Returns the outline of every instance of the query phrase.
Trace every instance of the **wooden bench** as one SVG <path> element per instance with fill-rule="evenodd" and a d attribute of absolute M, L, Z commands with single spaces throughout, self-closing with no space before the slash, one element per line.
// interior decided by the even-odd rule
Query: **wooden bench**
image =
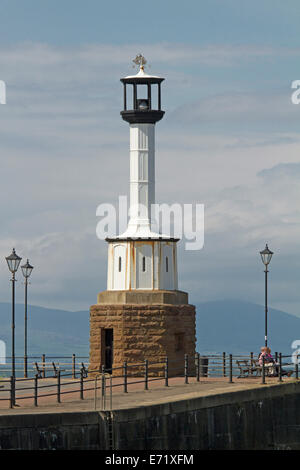
<path fill-rule="evenodd" d="M 250 360 L 244 359 L 246 360 L 237 360 L 236 363 L 240 371 L 238 378 L 243 378 L 251 376 L 255 374 L 256 375 L 258 375 L 258 370 L 255 364 L 252 363 L 255 362 Z"/>
<path fill-rule="evenodd" d="M 65 370 L 63 369 L 61 369 L 59 363 L 51 362 L 45 362 L 39 363 L 35 362 L 33 365 L 39 378 L 41 378 L 45 377 L 46 373 L 46 371 L 49 371 L 54 372 L 54 377 L 57 377 L 59 369 L 61 372 Z"/>
<path fill-rule="evenodd" d="M 240 376 L 239 374 L 238 378 L 242 378 L 254 376 L 261 376 L 262 374 L 262 367 L 259 363 L 259 359 L 253 359 L 249 360 L 245 359 L 247 360 L 237 360 L 236 363 L 240 371 Z M 265 366 L 265 375 L 268 376 L 274 376 L 274 369 L 277 366 L 273 365 L 271 366 Z"/>

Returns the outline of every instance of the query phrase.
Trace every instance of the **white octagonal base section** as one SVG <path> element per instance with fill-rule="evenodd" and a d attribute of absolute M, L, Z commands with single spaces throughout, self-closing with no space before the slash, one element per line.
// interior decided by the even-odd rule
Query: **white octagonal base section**
<path fill-rule="evenodd" d="M 108 279 L 107 290 L 132 290 L 139 289 L 143 290 L 147 289 L 156 290 L 177 290 L 178 286 L 177 263 L 177 252 L 176 241 L 172 240 L 117 240 L 109 241 L 108 256 Z"/>

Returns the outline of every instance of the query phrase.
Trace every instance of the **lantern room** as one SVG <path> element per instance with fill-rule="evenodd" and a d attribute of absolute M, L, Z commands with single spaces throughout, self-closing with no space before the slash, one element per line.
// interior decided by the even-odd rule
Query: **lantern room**
<path fill-rule="evenodd" d="M 138 123 L 155 123 L 163 118 L 164 112 L 161 108 L 161 84 L 164 78 L 149 75 L 145 73 L 143 64 L 140 64 L 140 71 L 135 75 L 126 77 L 121 79 L 124 89 L 124 104 L 121 113 L 122 118 L 131 124 Z"/>

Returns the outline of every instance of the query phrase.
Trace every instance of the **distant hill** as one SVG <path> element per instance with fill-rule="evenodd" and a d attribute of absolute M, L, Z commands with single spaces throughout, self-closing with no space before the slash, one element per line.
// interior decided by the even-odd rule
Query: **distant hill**
<path fill-rule="evenodd" d="M 197 305 L 197 338 L 198 350 L 205 353 L 212 352 L 220 352 L 224 351 L 229 353 L 244 352 L 258 352 L 260 347 L 264 345 L 264 307 L 253 303 L 245 302 L 238 300 L 225 300 L 223 301 L 214 301 L 203 303 Z M 273 352 L 277 351 L 286 354 L 292 353 L 291 346 L 293 340 L 300 339 L 300 318 L 284 312 L 270 308 L 268 314 L 268 332 L 269 344 Z"/>
<path fill-rule="evenodd" d="M 89 311 L 83 311 L 72 312 L 63 310 L 51 309 L 36 306 L 28 306 L 28 352 L 30 355 L 43 354 L 41 353 L 56 355 L 70 355 L 74 352 L 80 355 L 88 356 L 89 352 Z M 11 340 L 11 303 L 0 303 L 0 339 L 5 341 L 7 345 L 7 355 L 10 356 Z M 24 353 L 24 305 L 16 304 L 16 354 L 22 356 Z"/>
<path fill-rule="evenodd" d="M 256 304 L 235 300 L 223 300 L 197 304 L 197 341 L 198 351 L 202 353 L 243 352 L 258 351 L 264 342 L 264 307 Z M 35 355 L 45 353 L 50 355 L 70 355 L 74 352 L 79 355 L 88 356 L 89 352 L 89 311 L 72 312 L 63 310 L 51 309 L 35 306 L 29 306 L 28 332 L 29 355 Z M 300 318 L 275 309 L 269 309 L 269 335 L 272 352 L 279 351 L 290 354 L 291 350 L 291 344 L 293 340 L 300 339 Z M 10 355 L 11 327 L 11 304 L 0 302 L 0 338 L 7 343 L 7 355 Z M 16 305 L 16 351 L 17 355 L 23 356 L 24 332 L 24 305 Z"/>

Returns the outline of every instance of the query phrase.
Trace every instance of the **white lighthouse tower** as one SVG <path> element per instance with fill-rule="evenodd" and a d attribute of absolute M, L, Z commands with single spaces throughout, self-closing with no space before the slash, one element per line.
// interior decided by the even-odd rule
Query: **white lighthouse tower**
<path fill-rule="evenodd" d="M 124 108 L 120 115 L 130 126 L 130 218 L 127 230 L 122 234 L 114 238 L 106 239 L 109 243 L 108 262 L 108 290 L 177 290 L 178 285 L 177 274 L 177 255 L 176 244 L 178 240 L 155 232 L 151 218 L 151 209 L 155 203 L 155 123 L 162 119 L 164 112 L 161 108 L 161 84 L 164 78 L 148 75 L 144 69 L 146 60 L 140 55 L 133 61 L 139 65 L 139 72 L 135 75 L 120 79 L 124 87 Z M 132 99 L 127 98 L 131 90 Z"/>
<path fill-rule="evenodd" d="M 170 371 L 170 375 L 183 374 L 184 353 L 191 357 L 190 373 L 194 368 L 195 340 L 195 306 L 188 304 L 188 294 L 178 290 L 176 244 L 178 239 L 158 233 L 154 226 L 151 216 L 151 208 L 155 202 L 155 123 L 162 119 L 164 112 L 161 108 L 161 85 L 163 78 L 147 74 L 144 69 L 146 61 L 140 54 L 134 61 L 139 67 L 138 74 L 120 79 L 124 87 L 124 107 L 120 114 L 130 127 L 130 216 L 127 229 L 123 234 L 108 239 L 108 275 L 107 290 L 98 293 L 97 304 L 90 307 L 90 369 L 96 372 L 104 366 L 106 371 L 122 374 L 124 362 L 136 365 L 130 367 L 130 374 L 140 374 L 140 361 L 149 360 L 149 374 L 159 375 L 164 374 L 161 365 L 167 356 L 171 363 L 180 365 Z"/>

